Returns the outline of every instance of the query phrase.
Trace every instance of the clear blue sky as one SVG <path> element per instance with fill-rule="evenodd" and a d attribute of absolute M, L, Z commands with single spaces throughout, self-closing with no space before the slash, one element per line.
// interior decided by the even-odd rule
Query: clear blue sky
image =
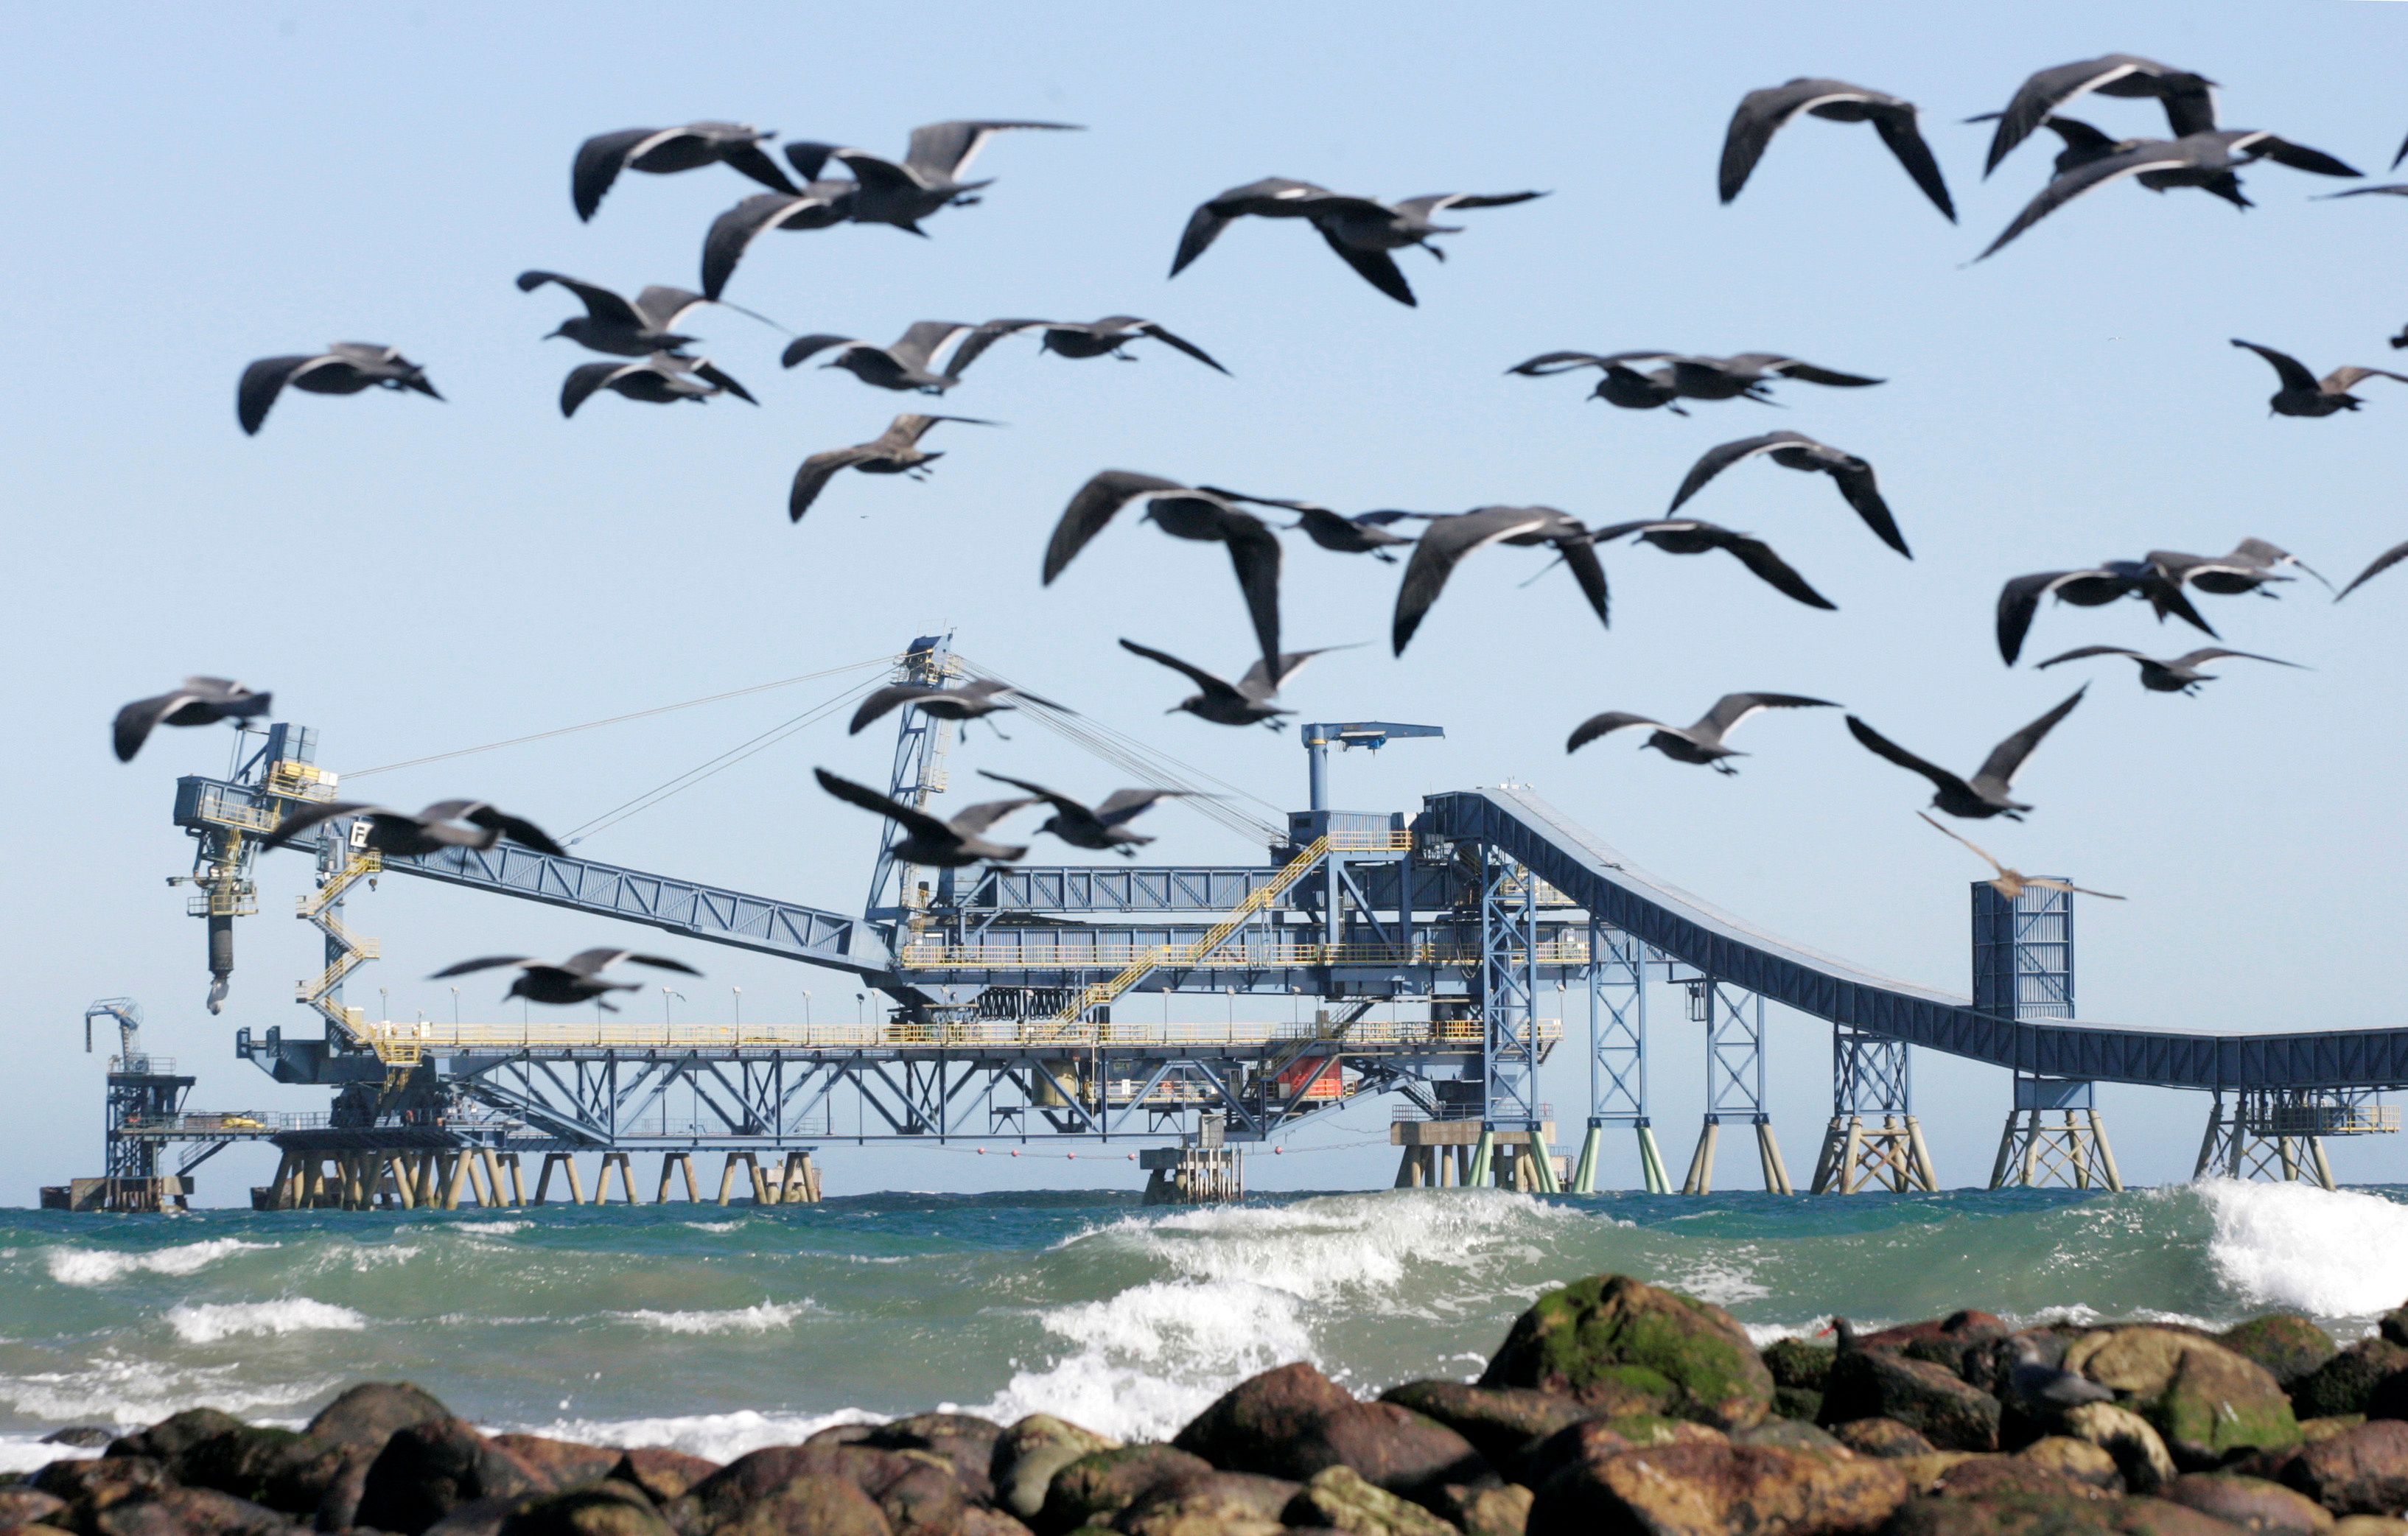
<path fill-rule="evenodd" d="M 1111 646 L 1129 633 L 1209 663 L 1237 664 L 1246 645 L 1218 554 L 1116 526 L 1050 590 L 1036 581 L 1040 544 L 1071 489 L 1106 465 L 1359 506 L 1546 502 L 1596 523 L 1655 512 L 1705 447 L 1783 425 L 1869 456 L 1917 553 L 1909 565 L 1875 543 L 1820 479 L 1749 464 L 1710 489 L 1698 511 L 1770 538 L 1842 610 L 1799 608 L 1719 561 L 1615 553 L 1610 634 L 1533 553 L 1491 552 L 1465 567 L 1402 663 L 1378 645 L 1326 660 L 1292 691 L 1303 718 L 1430 720 L 1449 736 L 1340 766 L 1340 803 L 1382 809 L 1507 775 L 1533 784 L 1641 863 L 1776 932 L 1908 978 L 1963 988 L 1969 857 L 1914 820 L 1923 787 L 1855 746 L 1832 714 L 1753 721 L 1739 778 L 1672 765 L 1625 736 L 1566 760 L 1568 727 L 1609 706 L 1691 718 L 1727 689 L 1781 689 L 1841 699 L 1912 747 L 1962 769 L 2081 679 L 2000 666 L 1988 615 L 2007 575 L 2263 535 L 2339 574 L 2408 533 L 2397 475 L 2408 390 L 2376 381 L 2356 417 L 2270 420 L 2271 373 L 2226 340 L 2248 335 L 2329 366 L 2389 360 L 2408 202 L 2309 202 L 2328 183 L 2271 166 L 2247 175 L 2258 210 L 2121 184 L 2073 205 L 1990 263 L 1964 266 L 2046 176 L 2045 142 L 1979 180 L 1985 130 L 1958 126 L 2041 65 L 2125 49 L 2219 78 L 2229 122 L 2271 128 L 2379 173 L 2402 133 L 2403 9 L 2380 4 L 1778 7 L 992 7 L 927 3 L 893 15 L 830 7 L 401 8 L 14 9 L 0 23 L 14 83 L 0 106 L 0 255 L 19 296 L 7 376 L 14 825 L 1 911 L 16 1032 L 0 1199 L 98 1168 L 99 1064 L 74 1039 L 87 1000 L 130 992 L 211 1103 L 315 1107 L 230 1059 L 234 1026 L 306 1028 L 289 984 L 317 967 L 315 936 L 287 917 L 307 860 L 270 861 L 226 1016 L 204 1014 L 202 933 L 163 880 L 190 859 L 167 815 L 176 774 L 222 765 L 222 735 L 170 732 L 124 767 L 103 746 L 111 709 L 195 670 L 256 681 L 353 770 L 881 655 L 947 623 L 971 656 L 1287 804 L 1303 796 L 1293 740 L 1162 717 L 1177 681 Z M 2237 662 L 2198 700 L 2148 695 L 2110 666 L 2022 781 L 2037 815 L 1974 832 L 2011 862 L 2130 895 L 2082 909 L 2082 1013 L 2097 1019 L 2221 1031 L 2398 1024 L 2396 919 L 2408 881 L 2396 778 L 2408 728 L 2395 661 L 2408 633 L 2408 575 L 2332 607 L 2312 591 L 2214 606 L 2228 643 L 2312 664 L 2297 674 Z M 589 226 L 568 206 L 569 155 L 589 133 L 710 116 L 896 152 L 912 124 L 959 116 L 1061 118 L 1091 130 L 995 143 L 987 201 L 932 220 L 928 241 L 868 226 L 765 239 L 728 292 L 794 327 L 886 338 L 921 317 L 1152 315 L 1215 352 L 1233 379 L 1154 350 L 1136 367 L 998 348 L 948 403 L 1009 430 L 952 429 L 932 483 L 842 479 L 799 529 L 782 516 L 785 483 L 803 454 L 872 436 L 901 402 L 833 373 L 779 370 L 775 334 L 724 313 L 700 320 L 712 354 L 764 402 L 657 409 L 605 396 L 564 422 L 553 401 L 575 349 L 538 339 L 574 306 L 509 280 L 539 265 L 622 287 L 693 282 L 702 230 L 751 186 L 726 171 L 624 178 Z M 810 786 L 813 763 L 876 779 L 890 741 L 820 728 L 584 845 L 593 857 L 845 908 L 861 897 L 873 827 Z M 471 793 L 570 826 L 814 703 L 810 687 L 365 783 L 398 804 Z M 1163 277 L 1188 209 L 1211 192 L 1271 173 L 1379 195 L 1542 187 L 1545 201 L 1466 215 L 1444 266 L 1408 253 L 1418 310 L 1380 298 L 1297 225 L 1240 224 L 1176 283 Z M 546 954 L 635 932 L 390 879 L 351 912 L 385 947 L 352 1000 L 447 1017 L 438 964 L 496 946 Z M 1687 420 L 1583 402 L 1586 380 L 1500 377 L 1541 349 L 1782 350 L 1890 383 L 1701 407 Z M 1918 100 L 1965 222 L 1944 223 L 1864 128 L 1801 121 L 1781 135 L 1734 206 L 1713 195 L 1723 125 L 1741 92 L 1799 74 L 1833 74 Z M 447 398 L 287 396 L 255 440 L 232 420 L 243 363 L 341 338 L 394 343 L 425 364 Z M 1305 646 L 1383 637 L 1395 572 L 1296 544 L 1286 588 L 1287 634 Z M 1924 1057 L 1920 1105 L 1951 1183 L 1985 1173 L 2007 1094 L 2004 1075 Z M 849 979 L 686 945 L 708 971 L 686 1017 L 721 1018 L 738 985 L 749 1017 L 851 1012 Z M 2134 1178 L 2186 1174 L 2205 1105 L 2195 1097 L 2114 1091 L 2111 1124 Z M 1799 1177 L 1828 1106 L 1828 1031 L 1788 1016 L 1775 1029 L 1776 1112 Z M 957 759 L 1101 793 L 1115 775 L 1024 731 Z M 1693 1032 L 1666 1025 L 1656 1068 L 1668 1156 L 1685 1155 L 1702 1074 Z M 2042 617 L 2034 655 L 2089 641 L 2187 648 L 2132 605 Z M 837 1151 L 829 1188 L 959 1186 L 970 1159 Z M 1375 1150 L 1257 1166 L 1259 1182 L 1377 1183 L 1393 1164 Z M 1166 858 L 1240 860 L 1251 851 L 1198 818 L 1154 817 Z M 2344 1177 L 2408 1178 L 2397 1141 L 2335 1148 Z M 2086 101 L 2081 113 L 2121 134 L 2160 131 L 2150 103 Z M 229 1155 L 204 1175 L 229 1201 L 266 1165 Z M 1548 1086 L 1569 1122 L 1581 1085 L 1569 1050 Z"/>

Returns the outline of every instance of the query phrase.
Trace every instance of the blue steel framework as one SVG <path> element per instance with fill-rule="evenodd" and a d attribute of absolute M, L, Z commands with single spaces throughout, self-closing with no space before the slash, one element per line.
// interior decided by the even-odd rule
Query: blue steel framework
<path fill-rule="evenodd" d="M 1595 1193 L 1602 1151 L 1603 1132 L 1609 1127 L 1626 1127 L 1635 1133 L 1642 1188 L 1653 1194 L 1669 1193 L 1670 1186 L 1647 1107 L 1647 1021 L 1645 968 L 1650 953 L 1635 937 L 1590 918 L 1588 985 L 1590 1114 L 1570 1188 L 1573 1193 Z"/>

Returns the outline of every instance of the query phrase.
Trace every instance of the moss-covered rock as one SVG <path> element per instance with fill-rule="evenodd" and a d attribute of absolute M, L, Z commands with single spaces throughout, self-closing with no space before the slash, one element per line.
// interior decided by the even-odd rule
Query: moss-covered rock
<path fill-rule="evenodd" d="M 1526 1536 L 1526 1526 L 1534 1497 L 1532 1489 L 1517 1482 L 1475 1488 L 1455 1485 L 1446 1486 L 1434 1505 L 1434 1511 L 1468 1536 Z"/>
<path fill-rule="evenodd" d="M 1736 1431 L 1729 1437 L 1733 1444 L 1776 1446 L 1818 1454 L 1847 1456 L 1856 1454 L 1829 1431 L 1811 1423 L 1773 1416 L 1747 1429 Z"/>
<path fill-rule="evenodd" d="M 2338 1346 L 2320 1326 L 2296 1314 L 2270 1314 L 2241 1323 L 2218 1335 L 2219 1344 L 2267 1370 L 2287 1392 L 2312 1375 L 2338 1352 Z"/>
<path fill-rule="evenodd" d="M 2253 1452 L 2279 1450 L 2299 1444 L 2300 1437 L 2290 1401 L 2266 1369 L 2217 1345 L 2197 1342 L 2181 1355 L 2176 1371 L 2160 1396 L 2142 1410 L 2161 1433 L 2178 1466 L 2205 1471 Z"/>
<path fill-rule="evenodd" d="M 1770 1410 L 1773 1384 L 1770 1372 L 1741 1327 L 1719 1308 L 1619 1275 L 1591 1277 L 1541 1296 L 1517 1319 L 1480 1381 L 1484 1387 L 1521 1387 L 1563 1395 L 1612 1414 L 1653 1413 L 1688 1418 L 1728 1430 L 1759 1422 Z"/>
<path fill-rule="evenodd" d="M 1296 1481 L 1245 1472 L 1211 1472 L 1156 1484 L 1121 1512 L 1112 1524 L 1125 1536 L 1276 1536 L 1283 1528 L 1283 1515 L 1303 1487 Z"/>
<path fill-rule="evenodd" d="M 1877 1416 L 1895 1419 L 1925 1436 L 1934 1447 L 1976 1452 L 1994 1451 L 2000 1446 L 2000 1404 L 1996 1399 L 1964 1382 L 1954 1371 L 1928 1361 L 1912 1359 L 1886 1349 L 1856 1349 L 1840 1355 L 1826 1387 L 1821 1418 L 1828 1425 Z"/>
<path fill-rule="evenodd" d="M 1033 1519 L 1043 1506 L 1047 1490 L 1055 1473 L 1082 1457 L 1120 1447 L 1117 1441 L 1050 1415 L 1030 1415 L 1012 1424 L 996 1438 L 990 1458 L 988 1473 L 996 1502 L 1023 1520 Z"/>
<path fill-rule="evenodd" d="M 1819 1390 L 1776 1386 L 1770 1413 L 1778 1417 L 1813 1423 L 1821 1420 L 1824 1396 Z"/>
<path fill-rule="evenodd" d="M 1821 1393 L 1836 1356 L 1835 1346 L 1817 1344 L 1799 1337 L 1779 1339 L 1759 1352 L 1777 1387 L 1804 1389 Z"/>
<path fill-rule="evenodd" d="M 1455 1536 L 1455 1529 L 1438 1515 L 1411 1501 L 1378 1487 L 1346 1466 L 1326 1469 L 1309 1481 L 1291 1501 L 1283 1515 L 1287 1525 L 1330 1528 L 1352 1536 Z"/>

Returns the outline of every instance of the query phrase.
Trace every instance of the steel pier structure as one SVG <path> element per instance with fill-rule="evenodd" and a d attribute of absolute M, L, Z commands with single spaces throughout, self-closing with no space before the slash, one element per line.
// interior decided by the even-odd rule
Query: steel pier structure
<path fill-rule="evenodd" d="M 236 1050 L 280 1082 L 327 1088 L 332 1107 L 308 1124 L 249 1116 L 229 1133 L 173 1104 L 112 1127 L 131 1144 L 187 1143 L 184 1167 L 242 1134 L 273 1141 L 286 1156 L 264 1204 L 524 1201 L 522 1159 L 542 1158 L 539 1200 L 558 1167 L 582 1200 L 575 1156 L 599 1155 L 597 1185 L 639 1199 L 630 1154 L 660 1157 L 659 1196 L 703 1154 L 723 1158 L 719 1188 L 774 1202 L 817 1199 L 816 1148 L 831 1143 L 1060 1140 L 1141 1144 L 1162 1198 L 1224 1197 L 1241 1188 L 1241 1149 L 1365 1094 L 1392 1097 L 1400 1185 L 1471 1183 L 1588 1193 L 1601 1182 L 1607 1131 L 1633 1132 L 1644 1188 L 1670 1189 L 1648 1106 L 1651 991 L 1677 987 L 1687 1003 L 1668 1018 L 1704 1036 L 1708 1104 L 1683 1189 L 1711 1190 L 1721 1127 L 1748 1126 L 1766 1189 L 1792 1188 L 1766 1105 L 1767 1003 L 1833 1026 L 1834 1104 L 1811 1188 L 1819 1191 L 1932 1188 L 1938 1181 L 1909 1099 L 1916 1046 L 1985 1061 L 2014 1074 L 2014 1103 L 1993 1182 L 2118 1184 L 2089 1085 L 2112 1081 L 2197 1089 L 2214 1097 L 2201 1170 L 2329 1178 L 2319 1138 L 2397 1127 L 2375 1095 L 2408 1084 L 2408 1029 L 2234 1035 L 2086 1025 L 2071 1018 L 2071 899 L 2032 889 L 2014 903 L 1975 884 L 1973 997 L 1894 981 L 1768 935 L 1638 870 L 1520 786 L 1432 794 L 1414 814 L 1335 811 L 1326 804 L 1327 751 L 1438 733 L 1434 727 L 1360 721 L 1305 726 L 1312 804 L 1269 833 L 1260 864 L 1008 866 L 963 872 L 920 870 L 880 852 L 862 916 L 506 845 L 418 859 L 380 858 L 338 819 L 313 845 L 318 878 L 297 911 L 324 935 L 324 968 L 295 989 L 323 1031 L 238 1028 Z M 552 905 L 838 971 L 883 995 L 892 1017 L 874 1024 L 392 1023 L 342 1002 L 344 980 L 377 951 L 343 916 L 361 881 L 383 875 Z M 278 722 L 229 775 L 179 780 L 175 818 L 196 841 L 192 911 L 208 920 L 213 1006 L 233 976 L 235 919 L 255 910 L 259 839 L 294 806 L 335 797 L 308 729 Z M 1558 1004 L 1584 988 L 1591 1098 L 1576 1159 L 1558 1159 L 1537 1074 L 1563 1035 Z M 890 792 L 921 805 L 941 789 L 952 724 L 901 710 Z M 1228 1023 L 1143 1022 L 1140 997 L 1223 994 Z M 967 675 L 947 636 L 915 640 L 895 676 L 928 683 Z M 1310 1022 L 1243 1022 L 1238 1000 L 1310 999 Z"/>

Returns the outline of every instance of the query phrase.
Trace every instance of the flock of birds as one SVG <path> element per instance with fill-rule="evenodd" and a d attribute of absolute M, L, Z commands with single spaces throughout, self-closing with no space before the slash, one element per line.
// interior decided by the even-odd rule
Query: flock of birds
<path fill-rule="evenodd" d="M 1049 586 L 1125 510 L 1169 537 L 1226 547 L 1253 639 L 1236 681 L 1131 639 L 1123 647 L 1184 676 L 1197 690 L 1171 707 L 1220 726 L 1282 726 L 1281 689 L 1322 649 L 1282 649 L 1282 532 L 1300 532 L 1319 549 L 1401 565 L 1389 641 L 1400 656 L 1462 561 L 1492 546 L 1551 550 L 1602 624 L 1612 616 L 1601 549 L 1627 540 L 1670 555 L 1726 554 L 1757 580 L 1809 608 L 1836 607 L 1767 542 L 1683 511 L 1750 460 L 1828 476 L 1843 503 L 1885 546 L 1909 560 L 1913 552 L 1867 459 L 1796 431 L 1775 431 L 1726 442 L 1698 458 L 1658 517 L 1593 528 L 1552 506 L 1489 505 L 1455 513 L 1383 508 L 1354 512 L 1114 468 L 1096 473 L 1070 497 L 1044 548 L 1040 576 Z M 900 161 L 824 142 L 786 142 L 782 168 L 766 148 L 775 135 L 745 125 L 709 121 L 597 134 L 578 148 L 570 178 L 577 217 L 591 220 L 624 173 L 679 174 L 720 164 L 766 187 L 715 219 L 702 241 L 699 291 L 652 285 L 633 297 L 560 272 L 530 269 L 516 279 L 523 292 L 557 286 L 583 306 L 551 333 L 603 356 L 568 372 L 559 400 L 566 417 L 603 391 L 648 405 L 756 398 L 680 327 L 703 306 L 724 306 L 784 330 L 723 296 L 738 267 L 768 234 L 881 223 L 925 237 L 924 220 L 979 201 L 991 180 L 968 178 L 973 164 L 998 134 L 1076 131 L 1075 124 L 990 119 L 915 128 Z M 2239 172 L 2261 161 L 2329 178 L 2361 175 L 2338 158 L 2266 132 L 2219 127 L 2214 81 L 2134 54 L 2114 54 L 2038 71 L 1996 113 L 1985 177 L 2043 127 L 2062 143 L 2051 179 L 1974 261 L 1987 259 L 2073 198 L 2128 177 L 2155 191 L 2193 187 L 2248 208 Z M 1442 218 L 1542 198 L 1541 191 L 1431 194 L 1387 202 L 1276 176 L 1231 188 L 1198 204 L 1180 235 L 1169 274 L 1177 277 L 1240 219 L 1304 220 L 1355 274 L 1399 305 L 1418 302 L 1396 257 L 1463 230 Z M 1096 320 L 921 320 L 886 346 L 830 332 L 790 336 L 780 360 L 789 369 L 815 358 L 875 389 L 943 397 L 996 342 L 1034 334 L 1041 350 L 1068 359 L 1137 361 L 1131 348 L 1150 342 L 1226 375 L 1207 349 L 1150 319 L 1116 314 Z M 2325 581 L 2287 550 L 2253 536 L 2220 557 L 2165 551 L 2010 578 L 1997 600 L 1997 645 L 2014 666 L 2044 601 L 2094 608 L 2129 596 L 2216 639 L 2195 598 L 2274 592 L 2297 572 Z M 1036 805 L 1052 810 L 1040 830 L 1078 847 L 1129 855 L 1148 840 L 1128 823 L 1176 790 L 1125 789 L 1094 806 L 1023 778 L 988 775 L 1019 792 L 940 818 L 822 770 L 825 791 L 899 827 L 896 854 L 913 863 L 950 867 L 1021 859 L 1028 849 L 993 835 L 1004 818 Z M 1767 351 L 1722 357 L 1640 349 L 1542 352 L 1506 370 L 1528 378 L 1597 369 L 1593 398 L 1633 411 L 1771 399 L 1782 383 L 1862 390 L 1884 380 Z M 1913 101 L 1829 78 L 1800 78 L 1744 95 L 1730 121 L 1717 177 L 1723 203 L 1739 196 L 1780 132 L 1799 117 L 1870 124 L 1928 199 L 1953 222 L 1956 210 Z M 410 391 L 441 400 L 423 367 L 387 346 L 340 342 L 319 353 L 261 358 L 242 372 L 237 421 L 254 434 L 285 388 L 322 395 Z M 2043 738 L 2081 703 L 2086 685 L 1996 746 L 1970 776 L 1938 766 L 1849 714 L 1846 726 L 1866 748 L 1933 785 L 1932 807 L 1956 818 L 2021 818 L 2014 779 Z M 411 814 L 344 802 L 298 812 L 271 834 L 280 843 L 334 817 L 366 818 L 367 846 L 402 855 L 509 839 L 554 854 L 559 846 L 531 820 L 456 799 Z M 1763 711 L 1841 707 L 1829 700 L 1762 691 L 1727 693 L 1687 727 L 1617 709 L 1575 726 L 1567 751 L 1628 729 L 1671 761 L 1731 774 L 1735 729 Z M 941 454 L 920 446 L 938 424 L 996 425 L 982 418 L 907 412 L 869 441 L 810 454 L 795 473 L 787 511 L 799 521 L 842 471 L 922 476 Z M 190 677 L 179 690 L 125 705 L 115 721 L 116 755 L 130 761 L 153 728 L 247 719 L 268 709 L 270 696 L 222 678 Z M 665 958 L 596 948 L 557 963 L 489 956 L 437 974 L 517 966 L 511 996 L 607 1005 L 604 971 L 620 960 L 685 970 Z M 2272 413 L 2312 419 L 2359 409 L 2357 386 L 2408 375 L 2351 364 L 2322 377 L 2274 347 L 2235 338 L 2276 371 Z M 958 722 L 1043 701 L 991 679 L 953 687 L 887 686 L 863 703 L 853 731 L 906 704 Z M 2040 661 L 2042 668 L 2109 657 L 2134 661 L 2145 690 L 2194 694 L 2222 659 L 2297 664 L 2214 646 L 2163 660 L 2120 647 L 2086 645 Z M 2169 135 L 2118 139 L 2061 110 L 2083 95 L 2157 100 Z M 2020 875 L 1969 842 L 2010 897 L 2028 886 L 2073 888 Z M 2334 600 L 2408 557 L 2406 541 L 2376 557 Z M 2408 193 L 2408 182 L 2331 194 Z"/>

